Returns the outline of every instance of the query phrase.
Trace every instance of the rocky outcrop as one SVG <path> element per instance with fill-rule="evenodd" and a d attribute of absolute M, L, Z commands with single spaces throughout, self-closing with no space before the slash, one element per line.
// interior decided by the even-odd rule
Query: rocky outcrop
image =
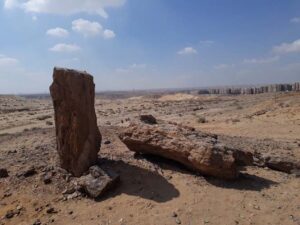
<path fill-rule="evenodd" d="M 238 157 L 242 154 L 236 154 L 236 151 L 225 146 L 219 143 L 217 136 L 196 131 L 192 128 L 187 127 L 160 121 L 157 125 L 152 125 L 141 123 L 133 123 L 123 131 L 120 132 L 119 136 L 123 143 L 131 150 L 135 152 L 158 155 L 178 162 L 193 170 L 200 172 L 202 174 L 227 179 L 233 179 L 238 177 L 237 163 L 238 163 L 235 157 Z"/>
<path fill-rule="evenodd" d="M 76 176 L 81 176 L 88 168 L 96 163 L 98 153 L 100 149 L 101 141 L 101 135 L 98 128 L 94 105 L 95 93 L 95 87 L 92 76 L 85 72 L 81 72 L 73 70 L 57 68 L 54 68 L 53 78 L 53 82 L 50 88 L 51 95 L 53 100 L 55 115 L 55 121 L 57 141 L 57 150 L 58 150 L 61 167 L 67 170 Z"/>

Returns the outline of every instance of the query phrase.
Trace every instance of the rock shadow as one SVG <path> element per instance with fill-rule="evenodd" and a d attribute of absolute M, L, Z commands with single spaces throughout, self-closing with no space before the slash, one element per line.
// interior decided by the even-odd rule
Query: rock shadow
<path fill-rule="evenodd" d="M 112 170 L 120 175 L 120 183 L 114 188 L 105 195 L 97 200 L 100 201 L 120 195 L 124 193 L 130 195 L 134 196 L 138 196 L 145 199 L 152 200 L 159 203 L 166 202 L 171 200 L 180 196 L 179 191 L 165 178 L 159 174 L 139 167 L 134 165 L 131 165 L 121 160 L 117 161 L 101 158 L 99 161 L 99 165 L 105 170 L 107 169 Z"/>
<path fill-rule="evenodd" d="M 269 188 L 273 185 L 279 184 L 277 182 L 264 178 L 246 173 L 246 167 L 240 166 L 238 169 L 240 173 L 239 177 L 235 180 L 226 180 L 203 175 L 199 172 L 193 171 L 181 164 L 173 160 L 164 158 L 160 156 L 145 154 L 136 154 L 134 158 L 143 158 L 156 165 L 163 169 L 172 170 L 180 173 L 187 174 L 192 174 L 204 177 L 207 182 L 215 186 L 231 189 L 241 190 L 260 191 L 264 189 Z"/>
<path fill-rule="evenodd" d="M 210 177 L 205 178 L 207 182 L 215 186 L 224 188 L 240 190 L 256 191 L 260 191 L 264 189 L 270 188 L 271 186 L 276 185 L 279 183 L 265 178 L 264 178 L 254 175 L 246 173 L 240 173 L 240 175 L 238 179 L 234 180 L 222 180 Z"/>
<path fill-rule="evenodd" d="M 181 173 L 186 174 L 198 174 L 197 172 L 193 171 L 182 164 L 176 161 L 171 159 L 165 158 L 161 156 L 150 154 L 142 154 L 136 153 L 134 156 L 134 158 L 139 159 L 144 159 L 150 162 L 155 165 L 159 166 L 161 169 L 170 170 Z"/>

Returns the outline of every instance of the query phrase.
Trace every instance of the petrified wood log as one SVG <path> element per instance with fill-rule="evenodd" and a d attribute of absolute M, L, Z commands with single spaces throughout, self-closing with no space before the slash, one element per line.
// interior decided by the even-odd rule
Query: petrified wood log
<path fill-rule="evenodd" d="M 119 136 L 122 142 L 132 151 L 141 153 L 158 155 L 167 158 L 174 160 L 185 165 L 185 166 L 202 174 L 227 179 L 233 179 L 238 176 L 237 163 L 235 156 L 234 150 L 222 145 L 218 143 L 217 136 L 196 131 L 195 129 L 165 122 L 161 122 L 155 125 L 151 125 L 143 123 L 133 123 L 123 131 L 120 132 Z"/>
<path fill-rule="evenodd" d="M 55 119 L 57 143 L 57 148 L 60 160 L 61 167 L 67 170 L 76 176 L 81 176 L 90 167 L 96 163 L 98 153 L 100 149 L 101 141 L 101 135 L 98 128 L 94 105 L 95 93 L 95 85 L 93 81 L 93 77 L 85 72 L 59 68 L 54 68 L 53 78 L 53 82 L 50 87 L 50 91 L 53 101 L 55 115 Z"/>

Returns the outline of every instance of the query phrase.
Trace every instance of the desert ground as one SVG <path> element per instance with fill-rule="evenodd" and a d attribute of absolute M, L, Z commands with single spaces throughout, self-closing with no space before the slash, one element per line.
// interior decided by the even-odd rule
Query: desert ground
<path fill-rule="evenodd" d="M 94 200 L 76 192 L 68 194 L 68 188 L 73 176 L 62 171 L 57 164 L 53 105 L 50 98 L 35 98 L 12 96 L 0 96 L 0 167 L 8 171 L 8 177 L 0 178 L 0 225 L 16 224 L 25 225 L 41 224 L 104 225 L 170 225 L 175 224 L 190 225 L 210 224 L 281 225 L 300 225 L 300 187 L 299 170 L 289 170 L 290 166 L 300 166 L 300 93 L 285 93 L 229 96 L 215 95 L 199 95 L 192 93 L 149 94 L 126 96 L 97 95 L 95 103 L 98 125 L 103 137 L 101 149 L 99 153 L 99 164 L 120 173 L 120 182 L 100 199 Z M 219 135 L 220 139 L 228 145 L 254 154 L 254 163 L 243 168 L 240 176 L 237 180 L 229 181 L 205 176 L 195 173 L 172 161 L 155 156 L 146 156 L 134 154 L 120 141 L 117 135 L 118 131 L 137 119 L 142 114 L 150 114 L 159 119 L 174 122 L 193 127 L 197 130 Z M 264 158 L 274 159 L 274 163 L 266 163 Z"/>

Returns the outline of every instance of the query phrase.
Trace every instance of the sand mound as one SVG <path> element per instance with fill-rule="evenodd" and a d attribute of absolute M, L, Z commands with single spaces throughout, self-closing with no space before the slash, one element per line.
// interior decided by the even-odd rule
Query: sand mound
<path fill-rule="evenodd" d="M 189 100 L 193 100 L 197 99 L 197 97 L 193 95 L 180 93 L 176 93 L 178 94 L 165 95 L 159 98 L 159 101 L 176 101 Z"/>

